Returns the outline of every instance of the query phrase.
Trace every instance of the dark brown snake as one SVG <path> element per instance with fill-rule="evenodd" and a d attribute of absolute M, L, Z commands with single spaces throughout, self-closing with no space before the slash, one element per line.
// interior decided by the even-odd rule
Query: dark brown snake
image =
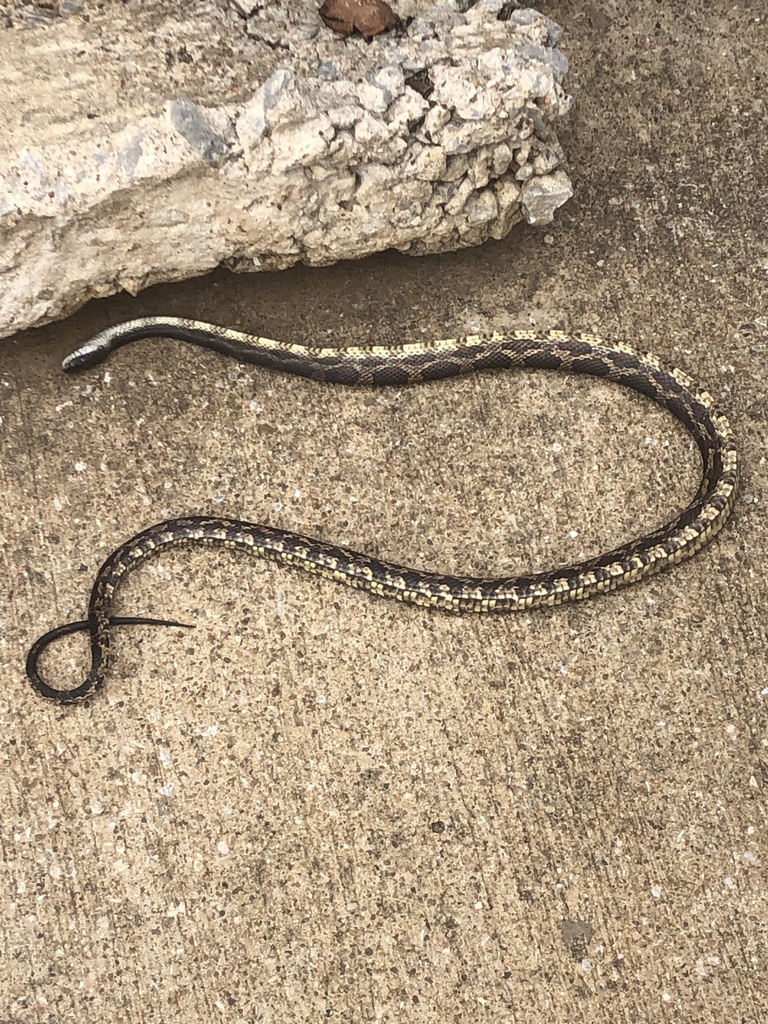
<path fill-rule="evenodd" d="M 224 545 L 405 602 L 453 611 L 507 612 L 577 600 L 633 582 L 692 556 L 720 530 L 732 510 L 737 482 L 737 453 L 730 425 L 711 397 L 678 368 L 664 365 L 654 354 L 641 354 L 622 344 L 612 344 L 592 334 L 515 331 L 385 347 L 372 346 L 335 349 L 284 343 L 186 319 L 159 317 L 131 321 L 103 330 L 62 362 L 69 373 L 95 365 L 120 346 L 152 335 L 174 338 L 214 350 L 242 361 L 328 383 L 363 387 L 404 386 L 486 370 L 525 368 L 561 370 L 604 378 L 644 394 L 670 411 L 692 433 L 702 457 L 702 480 L 694 499 L 673 521 L 649 535 L 582 563 L 528 576 L 481 578 L 443 575 L 411 569 L 282 530 L 238 520 L 201 516 L 165 520 L 137 534 L 114 551 L 99 569 L 91 592 L 87 620 L 65 624 L 43 635 L 30 649 L 26 666 L 28 676 L 41 695 L 66 703 L 84 699 L 102 684 L 108 661 L 111 626 L 138 623 L 181 625 L 167 620 L 111 616 L 117 585 L 138 562 L 169 547 L 184 544 Z M 53 688 L 41 678 L 36 664 L 43 649 L 56 637 L 87 630 L 90 636 L 91 667 L 86 679 L 70 691 Z"/>

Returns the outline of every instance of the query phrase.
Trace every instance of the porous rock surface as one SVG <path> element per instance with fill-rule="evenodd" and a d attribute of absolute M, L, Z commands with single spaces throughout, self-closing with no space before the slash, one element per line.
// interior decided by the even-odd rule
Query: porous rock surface
<path fill-rule="evenodd" d="M 572 193 L 554 127 L 571 103 L 561 84 L 568 65 L 557 44 L 561 30 L 542 14 L 496 0 L 394 3 L 407 25 L 367 42 L 357 36 L 345 41 L 322 25 L 315 0 L 254 4 L 247 0 L 218 5 L 206 0 L 178 6 L 161 1 L 65 0 L 48 7 L 10 0 L 0 14 L 0 337 L 62 317 L 93 297 L 198 275 L 222 263 L 243 272 L 287 267 L 299 261 L 318 266 L 392 247 L 415 254 L 449 250 L 503 237 L 518 220 L 545 225 Z"/>

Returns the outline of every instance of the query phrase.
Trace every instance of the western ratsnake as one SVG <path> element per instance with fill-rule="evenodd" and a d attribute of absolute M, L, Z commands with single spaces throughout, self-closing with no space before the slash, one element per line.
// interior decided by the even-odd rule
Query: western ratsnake
<path fill-rule="evenodd" d="M 87 620 L 65 624 L 39 638 L 30 650 L 25 669 L 40 694 L 67 703 L 85 698 L 102 683 L 108 659 L 111 626 L 135 623 L 181 625 L 172 621 L 110 616 L 119 581 L 141 560 L 170 546 L 190 543 L 228 546 L 402 601 L 455 611 L 497 612 L 518 610 L 576 600 L 632 582 L 692 556 L 720 530 L 732 510 L 737 482 L 737 449 L 727 420 L 708 393 L 697 386 L 683 371 L 663 364 L 654 354 L 641 354 L 622 344 L 612 344 L 595 335 L 518 330 L 388 347 L 366 346 L 338 349 L 284 343 L 186 319 L 155 317 L 126 322 L 103 330 L 62 362 L 69 373 L 95 365 L 116 349 L 132 341 L 153 336 L 171 337 L 212 349 L 239 360 L 321 381 L 351 386 L 404 386 L 483 370 L 521 368 L 562 370 L 605 378 L 642 393 L 671 411 L 693 435 L 702 457 L 702 480 L 694 499 L 674 520 L 655 532 L 608 553 L 578 564 L 528 576 L 485 578 L 443 575 L 414 570 L 286 531 L 232 519 L 198 516 L 166 520 L 137 534 L 112 553 L 99 570 L 90 597 Z M 36 666 L 41 652 L 56 637 L 83 630 L 89 631 L 92 664 L 84 683 L 70 690 L 54 689 L 42 679 Z"/>

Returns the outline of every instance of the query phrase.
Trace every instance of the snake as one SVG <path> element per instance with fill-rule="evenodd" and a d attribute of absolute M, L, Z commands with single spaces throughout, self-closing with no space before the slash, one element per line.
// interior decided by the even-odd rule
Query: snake
<path fill-rule="evenodd" d="M 108 663 L 112 627 L 129 624 L 186 626 L 173 620 L 112 615 L 115 596 L 121 582 L 140 562 L 169 548 L 184 545 L 223 546 L 316 574 L 387 598 L 446 611 L 492 613 L 520 611 L 584 599 L 642 579 L 693 556 L 719 532 L 733 509 L 738 479 L 737 447 L 729 422 L 712 397 L 679 368 L 620 342 L 611 342 L 595 334 L 522 329 L 387 346 L 371 345 L 335 348 L 283 342 L 185 318 L 157 316 L 132 320 L 103 329 L 62 361 L 63 370 L 69 374 L 95 366 L 123 345 L 146 338 L 168 338 L 190 343 L 246 363 L 324 383 L 362 388 L 403 387 L 484 371 L 523 369 L 555 370 L 601 378 L 641 393 L 668 410 L 690 432 L 700 452 L 702 473 L 699 488 L 687 506 L 668 524 L 609 552 L 578 563 L 528 575 L 482 577 L 442 574 L 414 569 L 285 530 L 233 518 L 199 515 L 168 519 L 151 526 L 124 542 L 104 561 L 93 582 L 86 619 L 65 624 L 41 636 L 30 648 L 25 671 L 39 694 L 65 704 L 89 698 L 103 683 Z M 53 687 L 41 677 L 38 657 L 53 639 L 80 631 L 89 633 L 91 665 L 84 682 L 67 690 Z"/>

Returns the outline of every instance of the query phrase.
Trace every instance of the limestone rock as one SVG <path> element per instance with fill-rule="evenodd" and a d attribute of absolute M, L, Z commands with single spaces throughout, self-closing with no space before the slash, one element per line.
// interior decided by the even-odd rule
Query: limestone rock
<path fill-rule="evenodd" d="M 393 247 L 414 254 L 451 250 L 504 236 L 519 219 L 543 226 L 572 193 L 554 128 L 571 103 L 561 85 L 568 64 L 557 47 L 559 28 L 532 9 L 511 10 L 499 0 L 393 3 L 404 26 L 367 42 L 355 36 L 346 41 L 322 25 L 315 0 L 279 0 L 266 6 L 234 0 L 228 6 L 197 0 L 180 7 L 157 0 L 74 0 L 38 7 L 11 0 L 0 23 L 0 245 L 0 336 L 63 317 L 93 297 L 198 275 L 221 264 L 243 271 L 288 267 L 298 261 L 319 266 Z"/>

